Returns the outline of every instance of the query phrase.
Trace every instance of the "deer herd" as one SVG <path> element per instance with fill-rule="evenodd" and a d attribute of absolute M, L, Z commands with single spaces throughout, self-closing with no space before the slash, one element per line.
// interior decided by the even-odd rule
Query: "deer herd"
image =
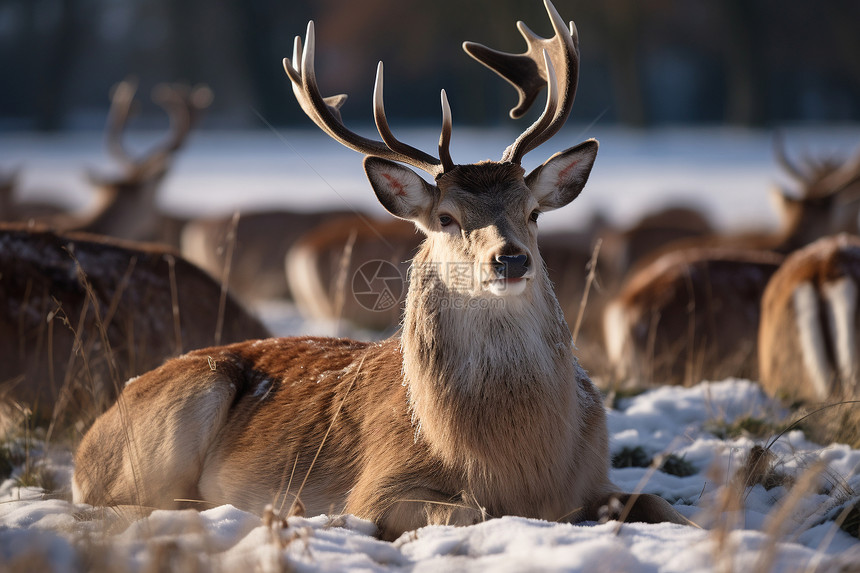
<path fill-rule="evenodd" d="M 582 192 L 597 156 L 598 142 L 588 140 L 555 154 L 528 174 L 521 165 L 525 155 L 557 134 L 571 113 L 579 74 L 579 38 L 573 22 L 566 24 L 549 0 L 544 3 L 554 34 L 547 39 L 516 23 L 528 49 L 515 55 L 465 41 L 464 51 L 515 87 L 520 98 L 510 115 L 520 119 L 545 89 L 545 109 L 496 160 L 458 165 L 449 151 L 454 122 L 445 91 L 441 92 L 442 128 L 436 156 L 398 140 L 388 124 L 383 101 L 383 66 L 378 66 L 372 111 L 381 141 L 359 135 L 345 125 L 339 111 L 347 96 L 323 96 L 316 82 L 314 22 L 283 64 L 300 109 L 329 137 L 364 155 L 364 170 L 378 201 L 395 219 L 382 222 L 352 211 L 309 213 L 274 211 L 183 220 L 160 211 L 154 198 L 173 161 L 212 98 L 207 87 L 159 86 L 152 96 L 172 120 L 167 139 L 137 158 L 122 144 L 136 89 L 127 81 L 114 88 L 107 130 L 108 150 L 124 170 L 119 178 L 92 176 L 94 206 L 78 212 L 16 200 L 16 173 L 0 173 L 0 425 L 9 432 L 28 414 L 50 429 L 78 436 L 72 490 L 74 502 L 151 509 L 229 503 L 252 512 L 347 512 L 375 521 L 384 540 L 428 524 L 468 525 L 490 517 L 513 515 L 565 521 L 598 520 L 611 507 L 610 518 L 688 524 L 684 517 L 658 496 L 623 493 L 611 483 L 604 401 L 585 369 L 607 390 L 742 376 L 758 380 L 769 394 L 791 401 L 824 402 L 859 398 L 860 159 L 792 162 L 779 142 L 776 156 L 798 187 L 778 194 L 783 226 L 777 233 L 719 234 L 699 212 L 677 207 L 650 214 L 628 229 L 614 229 L 602 220 L 581 232 L 537 234 L 541 213 L 564 207 Z M 275 297 L 290 298 L 303 313 L 315 319 L 341 319 L 391 336 L 375 342 L 316 337 L 275 338 L 245 304 Z M 371 310 L 351 296 L 352 278 L 367 261 L 387 261 L 405 277 L 403 303 Z M 604 251 L 591 256 L 598 238 Z"/>

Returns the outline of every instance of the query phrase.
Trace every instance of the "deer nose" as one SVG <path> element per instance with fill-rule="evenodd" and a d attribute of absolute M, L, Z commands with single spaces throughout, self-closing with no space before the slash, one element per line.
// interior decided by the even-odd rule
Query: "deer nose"
<path fill-rule="evenodd" d="M 520 278 L 526 274 L 529 268 L 529 260 L 527 255 L 522 254 L 520 255 L 500 255 L 496 256 L 494 266 L 496 271 L 501 277 L 509 279 Z"/>

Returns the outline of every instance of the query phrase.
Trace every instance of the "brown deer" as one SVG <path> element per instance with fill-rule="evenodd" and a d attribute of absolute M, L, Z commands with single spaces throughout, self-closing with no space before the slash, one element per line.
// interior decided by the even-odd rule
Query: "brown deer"
<path fill-rule="evenodd" d="M 290 249 L 301 237 L 329 221 L 347 215 L 352 212 L 339 210 L 308 212 L 277 210 L 263 210 L 238 213 L 237 218 L 217 215 L 189 220 L 182 229 L 180 245 L 183 256 L 208 272 L 214 277 L 227 280 L 230 290 L 245 300 L 266 300 L 276 298 L 296 298 L 288 286 L 288 277 L 285 273 L 285 260 Z"/>
<path fill-rule="evenodd" d="M 841 234 L 823 238 L 789 255 L 770 281 L 763 295 L 761 318 L 758 333 L 758 359 L 761 384 L 769 394 L 795 401 L 821 402 L 827 400 L 860 399 L 858 344 L 858 283 L 860 279 L 860 237 Z"/>
<path fill-rule="evenodd" d="M 192 129 L 200 119 L 203 110 L 210 105 L 212 94 L 208 87 L 198 86 L 192 89 L 186 86 L 162 84 L 153 89 L 153 98 L 168 114 L 171 123 L 168 137 L 139 156 L 131 156 L 121 138 L 128 124 L 137 86 L 135 82 L 127 80 L 120 83 L 113 90 L 106 131 L 107 146 L 110 154 L 123 167 L 120 176 L 104 176 L 90 172 L 89 178 L 96 192 L 95 202 L 85 209 L 36 220 L 38 224 L 60 232 L 79 231 L 131 240 L 156 241 L 178 246 L 182 221 L 166 216 L 157 208 L 156 195 L 176 153 L 183 147 Z"/>
<path fill-rule="evenodd" d="M 261 322 L 246 312 L 217 282 L 170 250 L 159 246 L 128 243 L 100 236 L 81 234 L 60 234 L 23 225 L 0 224 L 0 357 L 0 400 L 5 411 L 0 413 L 7 426 L 15 423 L 13 402 L 32 408 L 39 424 L 50 420 L 90 422 L 113 402 L 123 381 L 160 365 L 165 359 L 191 349 L 267 336 L 268 332 Z"/>
<path fill-rule="evenodd" d="M 660 254 L 632 271 L 604 313 L 605 346 L 617 380 L 630 385 L 695 383 L 703 379 L 721 379 L 729 376 L 758 377 L 757 339 L 761 299 L 768 281 L 781 263 L 784 255 L 828 234 L 843 231 L 856 232 L 860 204 L 857 200 L 860 189 L 860 156 L 844 162 L 808 162 L 804 170 L 789 162 L 778 144 L 777 155 L 786 170 L 801 183 L 800 193 L 793 194 L 785 191 L 778 195 L 782 209 L 783 229 L 777 233 L 732 235 L 694 239 L 668 247 Z"/>
<path fill-rule="evenodd" d="M 578 69 L 578 38 L 546 0 L 555 35 L 543 40 L 518 23 L 530 49 L 523 55 L 504 54 L 470 42 L 463 45 L 469 54 L 511 80 L 521 91 L 520 116 L 545 84 L 548 88 L 547 104 L 542 116 L 509 146 L 500 161 L 455 166 L 447 149 L 452 131 L 450 110 L 443 92 L 443 126 L 438 159 L 397 140 L 388 127 L 382 101 L 382 73 L 378 70 L 373 113 L 384 143 L 356 135 L 343 125 L 338 109 L 344 97 L 323 98 L 314 75 L 314 27 L 309 23 L 304 49 L 297 37 L 293 59 L 283 61 L 298 101 L 308 116 L 334 139 L 366 155 L 364 167 L 378 200 L 394 215 L 414 222 L 427 237 L 412 263 L 402 334 L 378 343 L 322 338 L 272 339 L 201 350 L 172 361 L 128 384 L 116 405 L 96 422 L 78 448 L 73 486 L 75 502 L 174 507 L 189 499 L 232 504 L 254 512 L 300 499 L 309 514 L 342 510 L 375 521 L 384 540 L 427 524 L 471 524 L 488 517 L 512 514 L 554 520 L 592 519 L 617 490 L 608 479 L 607 429 L 601 398 L 572 352 L 570 335 L 541 262 L 536 239 L 538 214 L 567 204 L 581 192 L 596 157 L 597 143 L 591 139 L 556 155 L 527 175 L 520 164 L 524 155 L 557 132 L 571 110 Z M 627 518 L 686 522 L 670 505 L 656 496 L 640 495 Z M 430 184 L 401 162 L 428 172 L 436 181 Z"/>
<path fill-rule="evenodd" d="M 294 300 L 301 313 L 310 318 L 334 321 L 346 320 L 351 326 L 379 331 L 392 330 L 400 324 L 408 272 L 408 261 L 413 257 L 422 240 L 413 223 L 399 219 L 384 221 L 373 220 L 363 215 L 354 214 L 332 219 L 305 234 L 291 247 L 286 260 L 286 274 Z"/>

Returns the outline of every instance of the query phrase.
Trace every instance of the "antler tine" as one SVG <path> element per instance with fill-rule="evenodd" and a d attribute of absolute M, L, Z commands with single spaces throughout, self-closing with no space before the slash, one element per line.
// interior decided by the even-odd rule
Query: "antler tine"
<path fill-rule="evenodd" d="M 818 186 L 821 190 L 822 194 L 838 194 L 850 185 L 860 180 L 860 149 L 853 157 L 849 158 L 840 166 L 827 175 L 822 178 Z"/>
<path fill-rule="evenodd" d="M 111 92 L 111 103 L 108 114 L 106 136 L 108 152 L 119 162 L 127 167 L 132 165 L 136 162 L 127 151 L 122 141 L 122 134 L 128 123 L 137 87 L 137 81 L 133 79 L 126 79 L 114 86 Z"/>
<path fill-rule="evenodd" d="M 346 95 L 323 97 L 320 93 L 316 79 L 314 63 L 315 41 L 314 25 L 312 21 L 308 23 L 304 50 L 300 37 L 296 37 L 292 62 L 287 57 L 283 61 L 284 68 L 292 84 L 294 94 L 301 108 L 316 125 L 331 137 L 345 146 L 364 154 L 381 157 L 408 164 L 423 170 L 436 177 L 442 174 L 446 168 L 441 161 L 428 154 L 397 140 L 388 126 L 382 101 L 382 63 L 379 64 L 374 92 L 374 117 L 383 142 L 363 137 L 346 128 L 339 110 L 346 100 Z"/>
<path fill-rule="evenodd" d="M 557 104 L 544 110 L 544 115 L 549 114 L 549 121 L 543 115 L 518 138 L 503 154 L 502 160 L 519 164 L 525 154 L 550 138 L 562 127 L 571 111 L 577 84 L 579 64 L 578 33 L 572 21 L 567 27 L 550 0 L 543 0 L 555 33 L 552 38 L 540 38 L 522 22 L 517 22 L 517 27 L 527 44 L 527 51 L 521 54 L 511 54 L 492 49 L 477 43 L 465 42 L 462 47 L 472 57 L 504 78 L 516 88 L 519 95 L 518 104 L 509 112 L 512 118 L 519 118 L 531 107 L 541 89 L 550 82 L 548 67 L 543 60 L 545 51 L 557 75 L 557 90 L 559 95 Z"/>
<path fill-rule="evenodd" d="M 807 181 L 807 177 L 788 157 L 786 151 L 784 134 L 780 133 L 775 133 L 773 142 L 774 152 L 777 161 L 788 174 L 790 176 L 794 179 L 802 183 Z"/>
<path fill-rule="evenodd" d="M 454 164 L 449 150 L 453 124 L 451 110 L 447 98 L 446 92 L 443 88 L 441 91 L 442 117 L 442 121 L 443 125 L 438 148 L 443 169 L 443 171 L 448 171 L 454 168 Z"/>
<path fill-rule="evenodd" d="M 441 161 L 415 148 L 396 139 L 389 127 L 384 109 L 383 94 L 383 64 L 380 60 L 378 65 L 373 97 L 375 123 L 385 145 L 400 158 L 396 160 L 405 162 L 429 173 L 435 177 L 440 176 L 443 170 Z"/>
<path fill-rule="evenodd" d="M 151 152 L 151 156 L 161 152 L 170 152 L 178 150 L 182 145 L 191 129 L 193 124 L 191 104 L 188 98 L 188 94 L 182 93 L 183 87 L 165 84 L 159 84 L 153 89 L 152 98 L 167 114 L 170 121 L 168 135 L 164 142 L 156 146 Z"/>

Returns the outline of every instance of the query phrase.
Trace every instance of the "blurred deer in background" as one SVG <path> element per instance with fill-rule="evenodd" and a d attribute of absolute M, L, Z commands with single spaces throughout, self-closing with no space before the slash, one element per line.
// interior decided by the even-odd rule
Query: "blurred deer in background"
<path fill-rule="evenodd" d="M 135 244 L 101 236 L 81 234 L 59 234 L 25 225 L 0 224 L 0 420 L 6 428 L 16 423 L 16 403 L 34 410 L 37 424 L 51 421 L 88 423 L 113 403 L 124 380 L 160 365 L 165 359 L 195 348 L 268 336 L 268 330 L 207 275 L 170 250 L 156 245 Z"/>
<path fill-rule="evenodd" d="M 757 344 L 761 299 L 768 281 L 781 263 L 785 254 L 826 235 L 844 231 L 856 233 L 860 202 L 860 155 L 844 162 L 807 162 L 803 170 L 788 161 L 778 143 L 777 156 L 784 167 L 801 185 L 797 193 L 782 192 L 777 195 L 782 211 L 783 228 L 777 234 L 756 233 L 709 237 L 669 246 L 664 253 L 631 274 L 604 313 L 606 347 L 617 380 L 633 384 L 692 384 L 704 379 L 721 379 L 729 376 L 758 377 Z"/>
<path fill-rule="evenodd" d="M 761 321 L 758 332 L 759 370 L 761 383 L 769 394 L 793 401 L 815 402 L 860 399 L 860 365 L 859 346 L 858 286 L 860 279 L 860 237 L 841 234 L 823 238 L 789 255 L 768 284 L 763 296 Z"/>
<path fill-rule="evenodd" d="M 113 89 L 106 131 L 107 149 L 121 167 L 122 173 L 118 176 L 103 176 L 92 173 L 88 175 L 96 194 L 95 203 L 86 209 L 35 220 L 39 224 L 59 232 L 78 231 L 126 239 L 163 242 L 175 246 L 179 244 L 179 234 L 183 221 L 166 216 L 157 206 L 157 192 L 172 163 L 175 155 L 184 145 L 193 127 L 198 123 L 203 111 L 210 105 L 212 94 L 207 86 L 192 87 L 162 84 L 153 89 L 153 98 L 167 113 L 170 119 L 170 131 L 165 139 L 140 156 L 131 156 L 123 142 L 123 134 L 128 124 L 136 90 L 136 82 L 124 80 Z"/>
<path fill-rule="evenodd" d="M 271 210 L 238 213 L 237 219 L 232 216 L 215 216 L 193 219 L 186 223 L 181 232 L 181 249 L 184 256 L 217 278 L 226 280 L 231 291 L 248 301 L 278 298 L 297 298 L 290 286 L 290 279 L 285 273 L 285 260 L 290 249 L 300 238 L 330 220 L 345 216 L 352 212 L 339 210 L 306 212 Z M 326 296 L 324 290 L 319 296 Z"/>
<path fill-rule="evenodd" d="M 579 196 L 596 158 L 597 144 L 593 139 L 556 154 L 528 175 L 520 165 L 524 155 L 557 133 L 571 111 L 579 68 L 578 38 L 572 22 L 569 29 L 548 0 L 545 4 L 555 32 L 551 39 L 540 38 L 518 22 L 529 51 L 521 55 L 505 54 L 471 42 L 463 45 L 470 55 L 511 81 L 519 90 L 521 100 L 511 115 L 520 117 L 546 85 L 547 101 L 543 114 L 506 149 L 500 161 L 456 166 L 449 153 L 452 125 L 450 109 L 442 91 L 443 125 L 438 158 L 398 141 L 389 128 L 383 104 L 381 63 L 374 93 L 374 117 L 383 142 L 362 137 L 344 127 L 339 111 L 345 96 L 322 97 L 314 74 L 314 27 L 308 26 L 305 47 L 297 37 L 292 61 L 283 62 L 302 110 L 336 141 L 367 155 L 364 168 L 379 202 L 393 215 L 413 222 L 427 237 L 413 260 L 402 334 L 378 343 L 319 338 L 278 339 L 206 349 L 170 362 L 128 384 L 117 404 L 97 421 L 78 448 L 73 485 L 75 502 L 175 507 L 185 498 L 232 504 L 253 512 L 299 498 L 310 515 L 330 511 L 332 507 L 375 521 L 386 540 L 427 524 L 471 525 L 489 516 L 518 515 L 553 520 L 597 519 L 598 512 L 618 491 L 608 478 L 607 428 L 601 398 L 572 353 L 571 337 L 537 251 L 537 220 L 540 213 L 564 206 Z M 630 497 L 632 520 L 687 522 L 666 501 L 645 494 Z M 403 163 L 427 172 L 435 181 L 430 184 Z"/>
<path fill-rule="evenodd" d="M 416 253 L 422 238 L 413 224 L 399 219 L 384 221 L 372 220 L 365 216 L 354 214 L 332 219 L 307 233 L 292 246 L 286 259 L 286 275 L 295 301 L 302 314 L 309 318 L 330 321 L 346 320 L 351 326 L 379 331 L 394 330 L 401 322 L 409 262 Z M 391 290 L 391 298 L 377 299 L 374 295 L 382 295 L 387 287 Z"/>
<path fill-rule="evenodd" d="M 679 240 L 700 237 L 713 232 L 713 228 L 705 216 L 696 209 L 685 206 L 669 206 L 645 214 L 626 228 L 615 228 L 597 212 L 584 231 L 552 232 L 539 236 L 540 251 L 566 319 L 574 328 L 576 346 L 593 359 L 588 368 L 592 378 L 604 380 L 612 375 L 608 370 L 603 337 L 603 313 L 605 306 L 617 292 L 627 271 L 640 260 Z"/>

